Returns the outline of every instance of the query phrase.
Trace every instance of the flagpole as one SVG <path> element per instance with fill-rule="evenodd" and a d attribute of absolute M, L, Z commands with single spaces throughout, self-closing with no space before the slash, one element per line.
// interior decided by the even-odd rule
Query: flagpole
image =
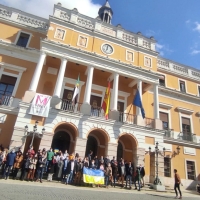
<path fill-rule="evenodd" d="M 127 116 L 125 123 L 127 121 L 129 114 L 133 105 L 132 103 Z"/>

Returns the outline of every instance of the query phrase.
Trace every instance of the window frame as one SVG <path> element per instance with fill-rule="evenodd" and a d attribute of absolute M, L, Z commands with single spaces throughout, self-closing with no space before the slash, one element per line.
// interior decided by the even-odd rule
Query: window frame
<path fill-rule="evenodd" d="M 178 79 L 179 91 L 183 93 L 187 93 L 185 94 L 189 93 L 187 92 L 187 88 L 186 81 L 182 79 Z M 181 82 L 184 82 L 185 88 L 185 92 L 181 91 L 181 87 L 180 86 Z"/>
<path fill-rule="evenodd" d="M 171 168 L 172 164 L 172 161 L 170 157 L 164 157 L 164 177 L 169 177 L 169 179 L 172 175 L 172 170 L 171 172 L 172 166 Z M 168 167 L 169 171 L 169 173 L 168 171 L 169 175 L 170 176 L 166 176 L 165 173 L 165 159 L 168 159 L 170 164 L 169 169 Z"/>
<path fill-rule="evenodd" d="M 198 92 L 197 96 L 200 97 L 200 85 L 197 85 L 197 94 Z"/>
<path fill-rule="evenodd" d="M 163 127 L 163 130 L 169 130 L 170 129 L 170 125 L 169 120 L 170 122 L 169 117 L 169 113 L 167 112 L 163 112 L 163 111 L 159 109 L 159 116 L 161 112 L 162 113 L 167 114 L 168 118 L 168 129 L 164 129 Z M 161 119 L 162 123 L 163 125 L 163 121 Z"/>
<path fill-rule="evenodd" d="M 32 37 L 32 33 L 20 30 L 19 32 L 18 30 L 17 38 L 16 36 L 15 43 L 13 43 L 17 46 L 24 48 L 28 48 Z M 30 36 L 26 45 L 26 47 L 24 47 L 17 45 L 17 43 L 20 37 L 21 33 L 28 34 Z"/>
<path fill-rule="evenodd" d="M 197 167 L 196 160 L 186 159 L 185 160 L 185 170 L 186 178 L 187 180 L 191 180 L 196 181 L 197 179 L 197 173 L 198 175 L 197 171 Z M 188 176 L 187 165 L 187 161 L 192 162 L 194 162 L 195 171 L 194 169 L 195 175 L 195 179 L 193 180 L 194 179 L 189 179 Z"/>

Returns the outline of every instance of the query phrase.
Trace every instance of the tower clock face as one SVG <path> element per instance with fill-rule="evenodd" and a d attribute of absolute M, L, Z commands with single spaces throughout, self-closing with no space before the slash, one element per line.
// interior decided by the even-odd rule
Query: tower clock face
<path fill-rule="evenodd" d="M 103 44 L 101 48 L 103 52 L 103 53 L 108 54 L 112 54 L 114 50 L 112 46 L 108 44 Z"/>

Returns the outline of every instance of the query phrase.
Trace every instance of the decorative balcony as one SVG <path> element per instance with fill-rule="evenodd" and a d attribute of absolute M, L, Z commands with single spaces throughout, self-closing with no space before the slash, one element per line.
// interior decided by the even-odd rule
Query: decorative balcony
<path fill-rule="evenodd" d="M 64 99 L 62 99 L 61 102 L 60 109 L 68 112 L 80 113 L 80 108 L 82 104 L 81 103 L 77 103 L 75 106 L 72 102 L 72 101 Z"/>
<path fill-rule="evenodd" d="M 14 97 L 13 97 L 9 95 L 1 95 L 0 98 L 0 105 L 9 106 L 11 106 L 13 101 Z"/>
<path fill-rule="evenodd" d="M 121 112 L 119 112 L 119 122 L 130 124 L 137 124 L 137 116 L 135 115 L 130 114 Z"/>

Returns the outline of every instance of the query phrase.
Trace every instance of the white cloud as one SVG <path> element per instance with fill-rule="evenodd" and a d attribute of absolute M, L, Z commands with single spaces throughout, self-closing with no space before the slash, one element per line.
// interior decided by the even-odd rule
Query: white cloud
<path fill-rule="evenodd" d="M 0 0 L 0 4 L 3 4 L 7 6 L 13 7 L 32 14 L 47 18 L 51 15 L 53 14 L 53 6 L 59 2 L 61 3 L 63 7 L 65 7 L 69 9 L 77 8 L 80 13 L 94 18 L 98 16 L 98 11 L 101 5 L 92 3 L 92 0 L 27 0 Z"/>
<path fill-rule="evenodd" d="M 196 27 L 192 30 L 200 32 L 200 23 L 199 22 L 195 22 Z"/>
<path fill-rule="evenodd" d="M 195 55 L 200 54 L 200 50 L 192 50 L 191 55 Z"/>
<path fill-rule="evenodd" d="M 161 54 L 159 55 L 164 56 L 164 54 L 167 54 L 165 53 L 169 54 L 173 52 L 173 50 L 172 50 L 167 46 L 169 45 L 164 45 L 156 43 L 156 50 Z"/>

